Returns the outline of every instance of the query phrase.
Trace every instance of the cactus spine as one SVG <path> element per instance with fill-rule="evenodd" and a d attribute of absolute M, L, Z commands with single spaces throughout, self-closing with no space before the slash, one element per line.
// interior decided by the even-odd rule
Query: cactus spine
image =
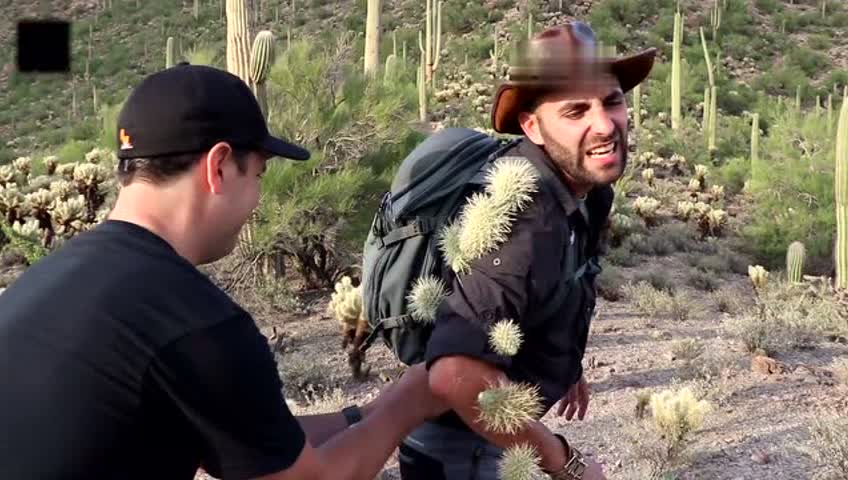
<path fill-rule="evenodd" d="M 836 246 L 835 258 L 836 262 L 836 288 L 841 289 L 848 289 L 848 87 L 844 87 L 843 97 L 837 129 L 835 169 L 835 201 L 837 221 Z"/>
<path fill-rule="evenodd" d="M 175 63 L 176 52 L 174 38 L 169 36 L 166 42 L 166 58 L 165 67 L 167 68 L 174 67 Z"/>
<path fill-rule="evenodd" d="M 805 247 L 801 242 L 795 241 L 790 244 L 787 250 L 787 278 L 789 282 L 797 283 L 801 281 L 805 257 Z"/>
<path fill-rule="evenodd" d="M 673 130 L 679 130 L 681 121 L 681 55 L 682 33 L 682 18 L 680 12 L 676 11 L 674 21 L 674 32 L 673 43 L 671 91 L 671 126 Z"/>
<path fill-rule="evenodd" d="M 382 0 L 368 0 L 367 5 L 367 12 L 365 38 L 364 67 L 364 73 L 367 75 L 373 75 L 377 72 L 380 62 L 381 15 L 381 6 Z"/>
<path fill-rule="evenodd" d="M 419 30 L 419 48 L 425 59 L 425 80 L 428 85 L 432 82 L 434 74 L 438 67 L 439 60 L 441 49 L 441 13 L 442 1 L 430 0 L 426 0 L 426 11 L 425 34 L 426 39 L 422 39 L 421 33 Z M 435 32 L 433 31 L 435 22 Z"/>
<path fill-rule="evenodd" d="M 251 34 L 249 22 L 251 17 L 248 8 L 248 0 L 226 0 L 227 40 L 227 70 L 242 79 L 246 84 L 250 85 L 249 71 L 250 63 Z"/>
<path fill-rule="evenodd" d="M 263 30 L 258 33 L 254 41 L 251 54 L 250 76 L 254 86 L 254 92 L 260 105 L 263 114 L 267 116 L 268 112 L 267 103 L 267 93 L 265 84 L 273 62 L 274 52 L 274 38 L 273 33 L 267 30 Z"/>

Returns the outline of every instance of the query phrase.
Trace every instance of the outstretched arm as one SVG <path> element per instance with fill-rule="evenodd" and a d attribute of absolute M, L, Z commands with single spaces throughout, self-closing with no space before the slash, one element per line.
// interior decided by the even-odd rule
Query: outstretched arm
<path fill-rule="evenodd" d="M 532 421 L 524 428 L 513 434 L 497 433 L 480 420 L 480 412 L 478 404 L 478 395 L 490 386 L 498 384 L 502 380 L 507 380 L 503 372 L 488 363 L 466 356 L 455 355 L 440 358 L 431 366 L 429 381 L 433 393 L 448 404 L 451 409 L 456 412 L 471 429 L 492 443 L 502 448 L 507 448 L 515 444 L 527 443 L 535 447 L 541 458 L 541 467 L 549 471 L 556 471 L 564 465 L 568 454 L 563 445 L 541 421 Z"/>

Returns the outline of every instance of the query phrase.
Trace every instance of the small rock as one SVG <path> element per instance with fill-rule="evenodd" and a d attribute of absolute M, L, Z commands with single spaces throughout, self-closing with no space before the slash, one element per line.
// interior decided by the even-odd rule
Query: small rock
<path fill-rule="evenodd" d="M 754 372 L 767 375 L 773 374 L 786 373 L 786 365 L 770 357 L 759 355 L 754 355 L 751 360 L 751 368 Z"/>
<path fill-rule="evenodd" d="M 770 462 L 770 458 L 767 452 L 760 451 L 755 451 L 751 456 L 752 461 L 758 464 L 764 465 Z"/>

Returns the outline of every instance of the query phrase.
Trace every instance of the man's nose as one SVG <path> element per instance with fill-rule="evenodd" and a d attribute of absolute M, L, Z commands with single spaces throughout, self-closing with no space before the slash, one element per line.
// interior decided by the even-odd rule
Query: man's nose
<path fill-rule="evenodd" d="M 616 127 L 608 111 L 602 106 L 594 108 L 591 125 L 593 133 L 602 136 L 612 135 L 614 132 Z"/>

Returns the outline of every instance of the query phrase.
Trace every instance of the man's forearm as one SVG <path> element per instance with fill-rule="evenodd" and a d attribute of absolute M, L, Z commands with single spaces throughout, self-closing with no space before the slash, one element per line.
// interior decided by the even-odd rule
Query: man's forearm
<path fill-rule="evenodd" d="M 332 465 L 333 471 L 327 478 L 351 480 L 373 480 L 384 465 L 386 460 L 409 433 L 427 418 L 412 411 L 402 401 L 395 401 L 372 411 L 365 410 L 363 420 L 325 441 L 318 449 L 327 464 Z"/>
<path fill-rule="evenodd" d="M 541 466 L 548 470 L 557 470 L 566 462 L 565 449 L 562 444 L 545 425 L 538 421 L 531 422 L 520 430 L 513 434 L 501 433 L 492 430 L 479 417 L 480 413 L 478 399 L 479 393 L 502 380 L 506 380 L 506 376 L 494 367 L 474 359 L 461 357 L 454 357 L 438 361 L 431 370 L 431 382 L 435 382 L 434 391 L 439 391 L 441 397 L 461 418 L 467 426 L 490 442 L 502 448 L 506 448 L 517 444 L 526 443 L 534 446 L 541 458 Z"/>
<path fill-rule="evenodd" d="M 348 422 L 344 415 L 340 412 L 334 413 L 300 416 L 299 415 L 298 420 L 304 430 L 311 445 L 315 447 L 319 447 L 329 439 L 345 429 L 349 426 Z M 373 411 L 375 407 L 375 403 L 371 402 L 361 406 L 360 411 L 363 419 L 369 416 Z"/>

